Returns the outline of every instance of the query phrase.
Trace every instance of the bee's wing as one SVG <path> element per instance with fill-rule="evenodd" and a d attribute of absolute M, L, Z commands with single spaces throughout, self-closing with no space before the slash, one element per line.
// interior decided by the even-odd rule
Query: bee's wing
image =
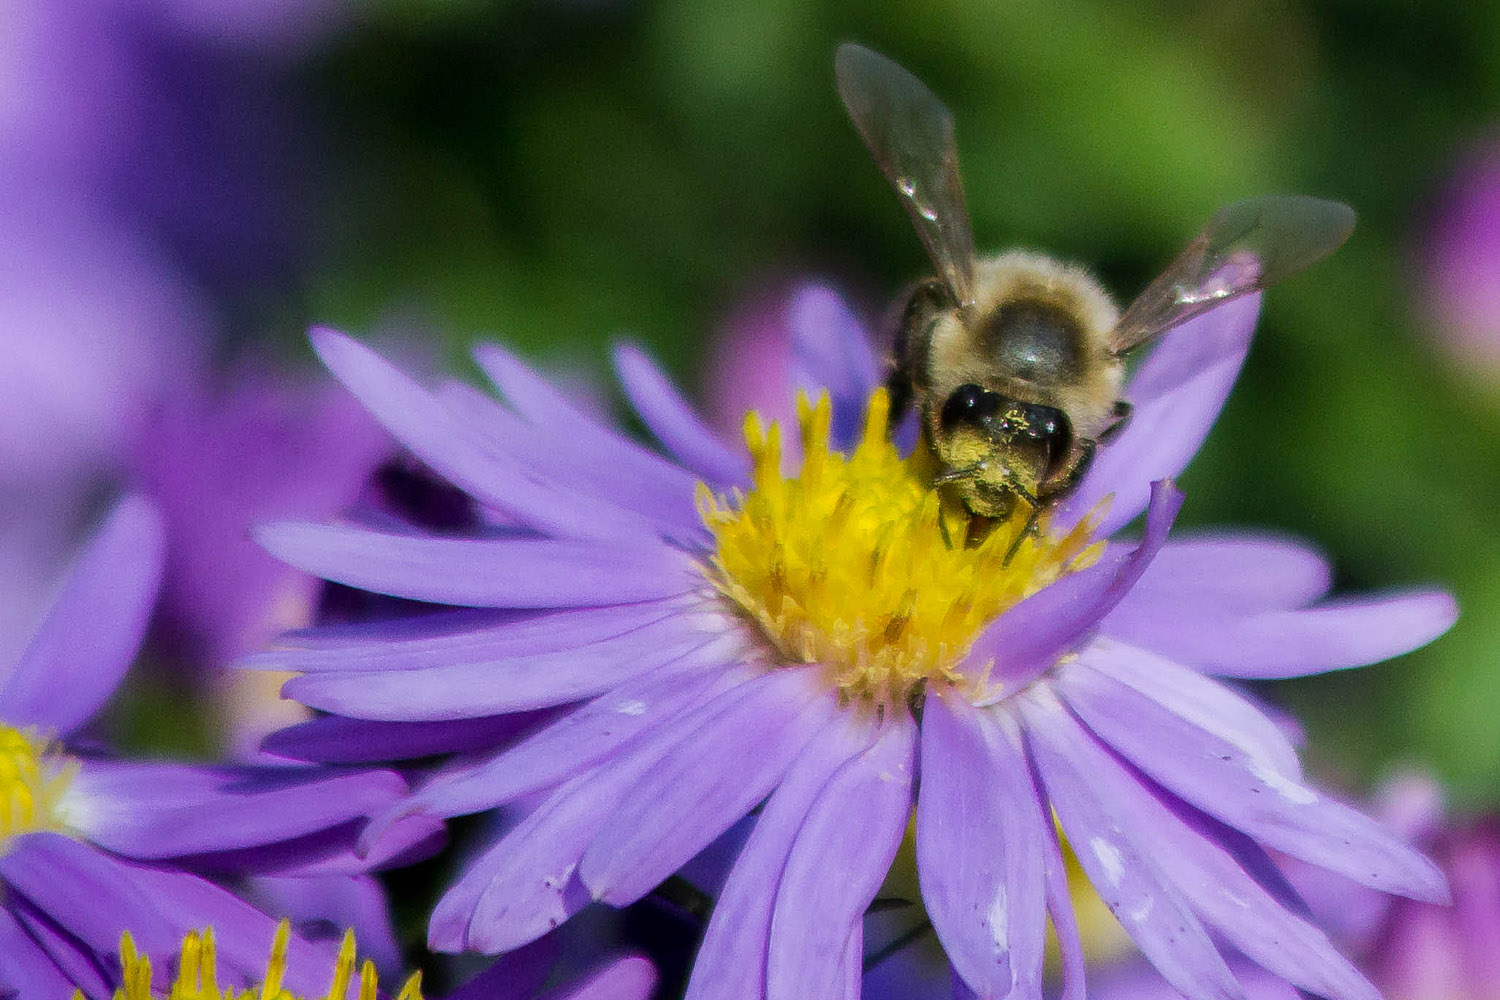
<path fill-rule="evenodd" d="M 835 63 L 838 90 L 851 118 L 880 168 L 897 190 L 936 269 L 960 304 L 973 302 L 973 240 L 958 169 L 953 120 L 947 108 L 920 80 L 892 61 L 862 46 L 845 42 L 837 51 Z"/>
<path fill-rule="evenodd" d="M 1347 239 L 1355 224 L 1355 212 L 1343 203 L 1302 196 L 1270 196 L 1233 203 L 1222 208 L 1186 249 L 1130 304 L 1111 334 L 1110 348 L 1115 355 L 1126 353 L 1151 338 L 1228 300 L 1269 286 L 1327 256 Z"/>

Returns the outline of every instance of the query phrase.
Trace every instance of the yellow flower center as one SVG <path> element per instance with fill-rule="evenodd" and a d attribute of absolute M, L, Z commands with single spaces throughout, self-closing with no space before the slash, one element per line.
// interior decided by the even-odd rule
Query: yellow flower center
<path fill-rule="evenodd" d="M 227 987 L 221 989 L 217 981 L 215 943 L 212 929 L 189 933 L 184 939 L 178 963 L 178 972 L 166 1000 L 298 1000 L 283 987 L 290 933 L 290 923 L 284 919 L 278 927 L 264 977 L 259 986 L 244 990 Z M 120 954 L 123 985 L 114 993 L 114 1000 L 157 1000 L 151 989 L 152 970 L 149 957 L 137 953 L 131 935 L 127 932 L 122 935 Z M 328 1000 L 346 1000 L 348 988 L 354 977 L 356 956 L 354 935 L 352 930 L 346 932 L 335 962 Z M 366 959 L 359 971 L 358 1000 L 379 1000 L 378 979 L 373 963 Z M 419 971 L 408 978 L 397 1000 L 422 1000 Z M 75 992 L 73 1000 L 82 1000 L 82 992 Z"/>
<path fill-rule="evenodd" d="M 0 851 L 10 838 L 32 832 L 61 830 L 63 826 L 60 802 L 76 770 L 76 765 L 56 750 L 50 740 L 41 736 L 33 729 L 20 729 L 0 724 Z"/>
<path fill-rule="evenodd" d="M 1090 543 L 1090 519 L 1054 539 L 1047 533 L 1045 514 L 1033 534 L 1016 541 L 1030 517 L 1024 504 L 973 545 L 966 545 L 968 515 L 943 504 L 919 455 L 905 460 L 886 436 L 890 399 L 878 389 L 868 403 L 862 439 L 849 456 L 830 450 L 831 405 L 825 393 L 815 405 L 801 397 L 798 417 L 803 447 L 802 470 L 790 479 L 782 474 L 782 440 L 778 424 L 766 428 L 758 413 L 746 415 L 745 437 L 754 468 L 750 492 L 721 498 L 700 485 L 698 510 L 718 544 L 705 570 L 712 584 L 764 633 L 782 662 L 823 664 L 841 697 L 890 707 L 908 701 L 926 682 L 959 683 L 958 668 L 982 628 L 1003 611 L 1067 573 L 1093 563 L 1102 547 Z"/>

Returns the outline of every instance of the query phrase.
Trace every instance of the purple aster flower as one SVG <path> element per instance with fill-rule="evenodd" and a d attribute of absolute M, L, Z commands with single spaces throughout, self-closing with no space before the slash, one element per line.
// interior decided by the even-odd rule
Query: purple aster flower
<path fill-rule="evenodd" d="M 106 703 L 131 662 L 153 604 L 164 552 L 160 517 L 146 502 L 134 497 L 119 503 L 83 552 L 20 659 L 0 675 L 0 993 L 18 989 L 22 996 L 67 996 L 75 986 L 91 997 L 111 996 L 113 960 L 122 930 L 129 929 L 141 946 L 156 951 L 175 947 L 188 929 L 212 924 L 226 937 L 218 958 L 240 980 L 257 972 L 274 921 L 206 877 L 238 875 L 343 877 L 429 849 L 440 830 L 423 818 L 380 839 L 367 859 L 354 856 L 351 841 L 368 816 L 386 811 L 407 791 L 404 781 L 392 773 L 296 768 L 202 767 L 154 761 L 121 761 L 88 754 L 74 740 Z M 298 940 L 292 950 L 314 957 L 323 951 Z M 295 989 L 315 985 L 298 973 Z"/>
<path fill-rule="evenodd" d="M 784 475 L 782 429 L 746 419 L 747 454 L 721 443 L 640 351 L 616 354 L 624 390 L 670 459 L 586 415 L 501 349 L 481 346 L 476 358 L 506 402 L 451 383 L 429 392 L 361 345 L 329 330 L 313 334 L 321 358 L 403 445 L 478 501 L 485 526 L 467 537 L 339 525 L 274 524 L 259 533 L 267 548 L 305 571 L 380 593 L 464 607 L 424 618 L 304 634 L 252 663 L 301 672 L 284 693 L 333 716 L 278 739 L 281 750 L 351 757 L 470 746 L 390 815 L 458 816 L 517 802 L 526 811 L 464 869 L 433 912 L 428 939 L 436 950 L 502 952 L 537 938 L 595 900 L 620 907 L 642 898 L 750 812 L 760 813 L 718 897 L 687 989 L 690 999 L 853 996 L 861 974 L 864 914 L 884 880 L 913 815 L 922 902 L 959 977 L 978 996 L 1039 996 L 1048 915 L 1061 939 L 1071 996 L 1082 995 L 1081 960 L 1053 815 L 1086 873 L 1144 954 L 1190 998 L 1235 998 L 1241 991 L 1218 947 L 1221 940 L 1296 986 L 1340 1000 L 1374 996 L 1367 982 L 1288 901 L 1265 850 L 1293 855 L 1382 890 L 1432 901 L 1446 897 L 1442 873 L 1378 824 L 1308 786 L 1285 733 L 1231 681 L 1303 675 L 1375 662 L 1431 640 L 1453 622 L 1453 601 L 1433 591 L 1325 601 L 1330 570 L 1312 551 L 1282 539 L 1243 533 L 1166 539 L 1182 498 L 1169 482 L 1200 445 L 1242 363 L 1258 306 L 1246 298 L 1169 332 L 1129 385 L 1136 416 L 1041 531 L 1009 552 L 1024 513 L 972 547 L 956 548 L 935 493 L 886 437 L 887 407 L 864 336 L 838 323 L 804 364 L 827 394 L 800 407 L 801 468 Z M 474 744 L 509 718 L 527 720 L 524 734 L 487 750 Z M 1116 537 L 1144 513 L 1141 538 Z"/>

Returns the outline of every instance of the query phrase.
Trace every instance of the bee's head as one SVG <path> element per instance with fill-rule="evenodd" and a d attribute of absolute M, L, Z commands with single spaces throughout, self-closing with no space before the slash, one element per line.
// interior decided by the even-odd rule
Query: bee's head
<path fill-rule="evenodd" d="M 988 516 L 1000 516 L 1012 506 L 1015 496 L 1037 498 L 1043 484 L 1056 477 L 1072 452 L 1073 437 L 1071 423 L 1063 410 L 1046 405 L 1015 400 L 971 382 L 955 389 L 943 404 L 939 420 L 941 432 L 940 457 L 948 469 L 947 478 L 958 485 L 960 494 L 971 511 Z"/>

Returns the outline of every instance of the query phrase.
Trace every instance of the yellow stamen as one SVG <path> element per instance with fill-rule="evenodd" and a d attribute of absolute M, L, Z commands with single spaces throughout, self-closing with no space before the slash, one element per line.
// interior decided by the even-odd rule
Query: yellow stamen
<path fill-rule="evenodd" d="M 222 988 L 218 985 L 215 941 L 212 929 L 190 933 L 184 938 L 178 962 L 178 973 L 165 1000 L 299 1000 L 283 988 L 290 940 L 290 923 L 284 919 L 277 928 L 265 973 L 260 986 L 248 989 Z M 114 1000 L 158 1000 L 151 988 L 151 966 L 149 957 L 138 954 L 130 933 L 122 934 L 120 953 L 123 985 L 114 993 Z M 352 930 L 346 932 L 337 956 L 327 1000 L 346 1000 L 356 961 L 355 939 Z M 367 959 L 360 968 L 357 1000 L 379 1000 L 378 977 L 373 963 Z M 397 1000 L 422 1000 L 419 971 L 407 979 Z M 75 992 L 75 1000 L 80 1000 L 81 994 Z"/>
<path fill-rule="evenodd" d="M 958 668 L 982 628 L 1004 610 L 1068 573 L 1094 562 L 1103 546 L 1092 543 L 1089 519 L 1056 538 L 1048 535 L 1044 515 L 1040 532 L 1013 545 L 1029 518 L 1024 503 L 974 547 L 966 547 L 967 517 L 945 506 L 916 459 L 903 459 L 886 435 L 890 399 L 878 389 L 868 403 L 862 439 L 849 456 L 830 450 L 831 405 L 826 393 L 814 404 L 801 397 L 798 417 L 803 447 L 802 469 L 794 478 L 782 477 L 781 429 L 751 412 L 743 429 L 753 465 L 751 491 L 722 498 L 699 486 L 699 513 L 716 538 L 716 550 L 705 571 L 715 587 L 758 627 L 783 662 L 824 664 L 841 698 L 889 706 L 908 700 L 927 682 L 958 684 Z"/>
<path fill-rule="evenodd" d="M 31 728 L 21 729 L 0 725 L 0 852 L 9 838 L 32 832 L 61 830 L 63 826 L 61 800 L 76 771 L 76 763 L 63 756 L 51 741 Z"/>

